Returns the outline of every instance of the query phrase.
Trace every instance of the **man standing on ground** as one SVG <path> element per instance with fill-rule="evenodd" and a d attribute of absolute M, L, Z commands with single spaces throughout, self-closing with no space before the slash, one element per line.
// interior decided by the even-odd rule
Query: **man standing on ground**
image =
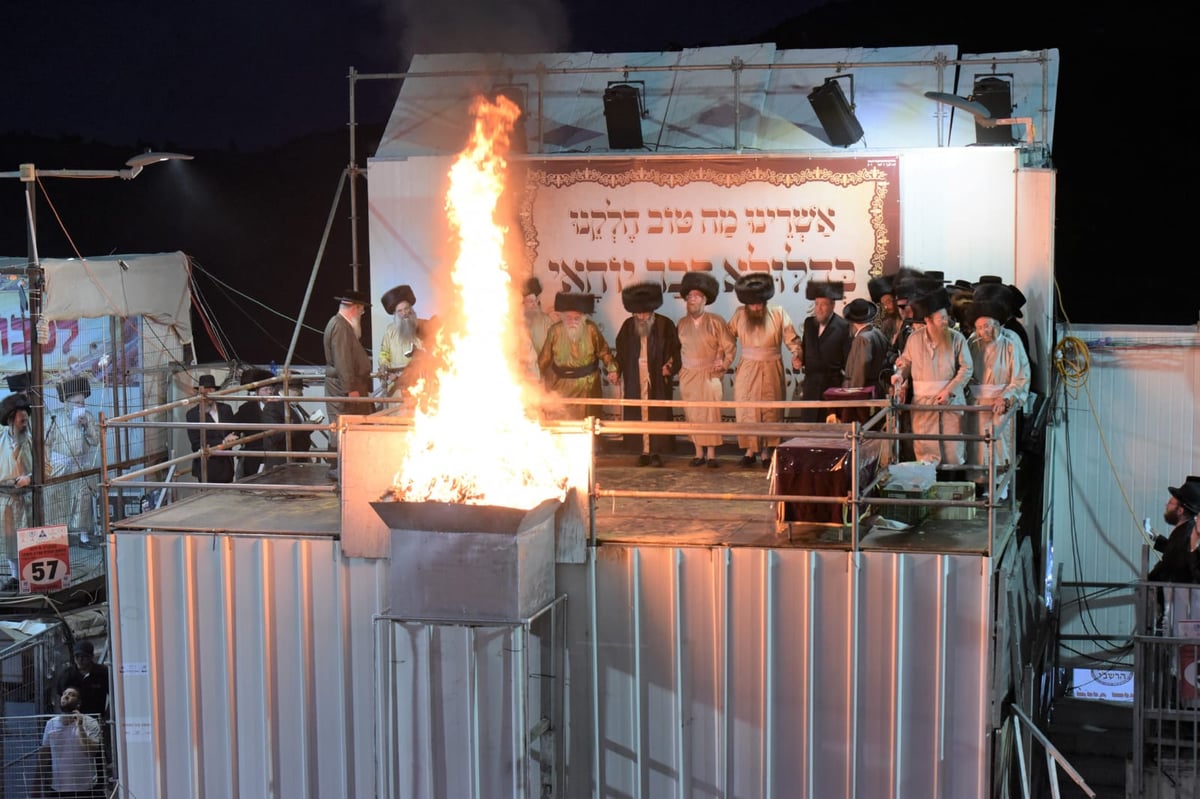
<path fill-rule="evenodd" d="M 366 293 L 349 289 L 336 297 L 339 303 L 339 310 L 328 322 L 324 332 L 323 346 L 326 365 L 325 374 L 325 392 L 328 397 L 368 397 L 371 393 L 371 360 L 361 341 L 362 331 L 361 319 L 370 304 Z M 335 427 L 330 436 L 330 449 L 337 449 L 337 423 L 341 415 L 373 413 L 373 406 L 369 403 L 348 403 L 327 401 L 327 420 Z"/>
<path fill-rule="evenodd" d="M 736 309 L 728 325 L 730 336 L 741 344 L 741 356 L 734 377 L 734 395 L 737 402 L 780 401 L 785 400 L 785 380 L 780 348 L 785 347 L 792 355 L 792 369 L 800 369 L 802 346 L 789 315 L 780 305 L 767 305 L 775 290 L 773 278 L 763 273 L 752 273 L 740 277 L 735 284 L 735 292 L 742 305 Z M 744 467 L 752 467 L 759 457 L 764 469 L 770 466 L 772 448 L 778 445 L 780 436 L 738 435 L 738 446 L 745 451 L 740 463 Z M 763 408 L 739 407 L 736 412 L 737 423 L 780 423 L 783 419 L 783 408 Z"/>
<path fill-rule="evenodd" d="M 30 505 L 29 488 L 32 481 L 32 456 L 29 432 L 29 402 L 25 393 L 13 393 L 0 401 L 0 497 L 0 517 L 2 521 L 6 553 L 11 575 L 4 585 L 4 590 L 14 592 L 19 588 L 18 550 L 17 530 L 28 526 Z"/>
<path fill-rule="evenodd" d="M 662 306 L 663 294 L 660 284 L 645 282 L 627 286 L 622 292 L 622 305 L 631 315 L 623 324 L 617 335 L 615 352 L 620 376 L 623 382 L 625 399 L 668 400 L 673 399 L 673 379 L 680 367 L 680 344 L 675 323 L 655 311 Z M 637 466 L 663 466 L 663 455 L 672 453 L 674 436 L 645 434 L 637 437 L 641 441 Z M 627 420 L 671 422 L 674 415 L 671 407 L 623 406 L 623 417 Z"/>
<path fill-rule="evenodd" d="M 825 390 L 832 387 L 842 387 L 843 372 L 850 347 L 850 332 L 847 322 L 834 311 L 834 303 L 845 295 L 843 282 L 816 282 L 809 280 L 806 285 L 806 297 L 813 302 L 813 313 L 803 321 L 801 362 L 804 371 L 801 387 L 801 399 L 806 402 L 823 400 Z M 800 414 L 800 422 L 822 422 L 830 411 L 823 408 L 804 408 Z"/>
<path fill-rule="evenodd" d="M 94 718 L 81 712 L 79 691 L 71 686 L 61 694 L 59 702 L 62 713 L 49 719 L 44 730 L 39 758 L 42 762 L 49 761 L 49 781 L 42 779 L 42 787 L 35 795 L 72 797 L 76 799 L 87 799 L 104 796 L 98 781 L 103 769 L 99 768 L 101 751 L 101 731 L 99 722 Z"/>
<path fill-rule="evenodd" d="M 687 272 L 681 281 L 680 294 L 686 304 L 686 314 L 676 325 L 681 348 L 681 368 L 678 376 L 681 399 L 688 402 L 719 402 L 723 400 L 723 379 L 735 356 L 736 346 L 725 320 L 716 314 L 705 311 L 706 307 L 716 301 L 719 293 L 719 282 L 709 273 Z M 689 464 L 694 467 L 719 468 L 720 464 L 716 457 L 716 449 L 722 442 L 722 436 L 716 433 L 690 435 L 696 453 Z M 686 422 L 717 425 L 721 422 L 721 409 L 717 407 L 685 407 L 684 414 Z"/>

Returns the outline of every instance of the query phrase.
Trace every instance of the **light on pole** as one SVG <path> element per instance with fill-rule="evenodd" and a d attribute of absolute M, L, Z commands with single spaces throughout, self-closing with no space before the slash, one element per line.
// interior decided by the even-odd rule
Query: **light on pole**
<path fill-rule="evenodd" d="M 21 164 L 18 171 L 0 172 L 0 178 L 17 178 L 26 185 L 27 244 L 28 261 L 24 270 L 28 285 L 30 376 L 31 385 L 40 390 L 43 386 L 43 357 L 40 334 L 44 277 L 37 251 L 36 220 L 36 182 L 41 178 L 101 179 L 116 178 L 132 180 L 148 165 L 164 161 L 179 160 L 192 160 L 192 156 L 175 153 L 149 151 L 129 158 L 124 169 L 104 170 L 38 169 L 31 163 Z M 31 399 L 30 430 L 33 467 L 32 484 L 32 526 L 41 526 L 44 522 L 42 499 L 45 464 L 44 441 L 44 405 L 42 396 L 35 391 Z"/>

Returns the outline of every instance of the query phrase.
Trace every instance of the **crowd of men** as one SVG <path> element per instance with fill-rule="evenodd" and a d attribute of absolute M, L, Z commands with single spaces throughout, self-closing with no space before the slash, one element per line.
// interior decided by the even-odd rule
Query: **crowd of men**
<path fill-rule="evenodd" d="M 555 321 L 540 307 L 540 282 L 526 282 L 524 304 L 540 379 L 547 390 L 560 397 L 601 399 L 603 380 L 621 388 L 625 400 L 672 400 L 676 380 L 683 403 L 714 403 L 723 399 L 722 379 L 732 369 L 736 420 L 741 423 L 778 423 L 785 417 L 781 407 L 757 407 L 757 403 L 786 400 L 786 362 L 800 377 L 793 399 L 809 402 L 894 397 L 904 404 L 930 407 L 905 414 L 906 429 L 918 436 L 906 444 L 907 457 L 945 465 L 985 464 L 987 445 L 920 437 L 1014 429 L 1011 418 L 1027 401 L 1031 377 L 1028 340 L 1019 319 L 1025 299 L 1020 290 L 993 276 L 947 284 L 942 273 L 903 269 L 895 275 L 873 278 L 868 285 L 871 299 L 857 298 L 838 308 L 844 297 L 844 283 L 809 281 L 805 291 L 812 308 L 798 329 L 786 307 L 775 299 L 775 280 L 765 273 L 744 274 L 732 287 L 740 303 L 728 321 L 709 310 L 721 291 L 716 278 L 706 273 L 686 273 L 678 290 L 685 312 L 677 322 L 658 312 L 665 301 L 661 284 L 649 282 L 627 285 L 620 296 L 628 314 L 611 348 L 591 316 L 596 302 L 592 295 L 561 291 L 554 298 Z M 779 437 L 742 434 L 737 436 L 741 467 L 768 466 Z M 719 430 L 689 436 L 695 450 L 690 465 L 717 468 L 716 448 L 724 442 Z M 638 465 L 661 466 L 672 445 L 669 436 L 637 436 Z M 623 407 L 625 419 L 671 420 L 672 407 L 659 404 Z M 713 426 L 722 420 L 719 408 L 685 404 L 684 419 Z M 999 470 L 1011 464 L 1012 433 L 997 438 L 991 452 Z M 808 404 L 799 409 L 799 421 L 824 422 L 831 408 Z M 596 405 L 571 404 L 560 412 L 575 419 L 599 412 Z M 987 407 L 973 413 L 937 409 L 969 404 Z"/>

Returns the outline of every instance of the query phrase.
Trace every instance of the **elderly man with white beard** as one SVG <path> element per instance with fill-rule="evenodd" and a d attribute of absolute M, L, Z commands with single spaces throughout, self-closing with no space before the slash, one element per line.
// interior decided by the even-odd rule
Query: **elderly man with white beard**
<path fill-rule="evenodd" d="M 973 364 L 965 336 L 950 327 L 950 299 L 944 287 L 915 297 L 911 301 L 913 319 L 923 319 L 924 326 L 913 330 L 896 362 L 896 371 L 892 378 L 893 390 L 902 398 L 907 384 L 911 379 L 913 405 L 965 405 L 965 387 L 972 373 Z M 915 460 L 950 465 L 964 464 L 964 442 L 923 439 L 917 438 L 913 442 Z M 961 412 L 911 411 L 913 434 L 953 435 L 961 433 Z"/>
<path fill-rule="evenodd" d="M 734 377 L 734 399 L 739 402 L 766 401 L 781 401 L 785 399 L 785 380 L 780 348 L 785 346 L 792 356 L 792 369 L 801 368 L 802 343 L 788 314 L 782 306 L 767 304 L 774 295 L 774 281 L 768 274 L 752 273 L 740 277 L 735 284 L 735 292 L 742 305 L 736 309 L 728 325 L 730 334 L 741 346 L 741 356 Z M 749 435 L 738 435 L 738 446 L 746 452 L 740 462 L 743 467 L 753 466 L 758 455 L 764 469 L 770 466 L 772 448 L 778 445 L 780 438 Z M 783 420 L 783 408 L 766 408 L 739 407 L 736 411 L 737 423 L 777 423 Z"/>
<path fill-rule="evenodd" d="M 386 313 L 393 318 L 386 328 L 381 340 L 378 356 L 378 365 L 381 372 L 387 373 L 394 370 L 394 374 L 387 374 L 387 393 L 391 396 L 398 396 L 401 391 L 400 372 L 410 364 L 417 350 L 423 349 L 422 339 L 422 321 L 417 316 L 414 309 L 416 298 L 410 286 L 405 284 L 394 287 L 383 294 L 381 303 Z"/>
<path fill-rule="evenodd" d="M 605 372 L 610 383 L 615 385 L 619 382 L 618 369 L 615 359 L 599 328 L 589 317 L 594 312 L 595 296 L 588 294 L 560 292 L 555 297 L 555 311 L 560 314 L 560 321 L 551 326 L 539 354 L 538 362 L 540 373 L 547 391 L 565 398 L 602 398 L 601 375 Z M 565 419 L 582 419 L 588 416 L 599 416 L 599 405 L 572 405 L 564 406 L 556 415 Z"/>
<path fill-rule="evenodd" d="M 32 456 L 29 429 L 29 414 L 31 407 L 25 393 L 12 393 L 0 402 L 0 492 L 0 519 L 3 523 L 4 542 L 11 575 L 4 585 L 6 591 L 16 591 L 19 583 L 17 530 L 28 526 L 30 513 L 29 487 L 32 481 Z"/>
<path fill-rule="evenodd" d="M 331 317 L 325 328 L 323 342 L 326 366 L 324 390 L 328 397 L 365 397 L 371 395 L 371 360 L 361 342 L 361 319 L 370 301 L 365 293 L 355 290 L 346 290 L 336 298 L 339 303 L 338 312 Z M 327 402 L 328 421 L 336 425 L 341 414 L 368 414 L 374 411 L 370 403 L 349 403 Z M 336 431 L 331 437 L 331 449 L 336 449 Z"/>
<path fill-rule="evenodd" d="M 966 322 L 974 330 L 967 342 L 973 363 L 973 373 L 969 386 L 973 404 L 991 407 L 992 414 L 974 413 L 968 423 L 971 431 L 986 435 L 1006 421 L 1001 435 L 992 443 L 993 461 L 998 473 L 1011 465 L 1012 443 L 1015 433 L 1015 412 L 1023 407 L 1029 392 L 1031 369 L 1024 347 L 1016 333 L 1002 326 L 1002 321 L 1012 316 L 1011 304 L 1003 300 L 1003 296 L 973 301 L 966 308 Z M 968 462 L 978 465 L 987 465 L 987 442 L 973 442 Z M 982 491 L 987 491 L 987 472 L 975 476 L 975 481 Z M 1008 484 L 1005 480 L 998 499 L 1007 497 Z"/>

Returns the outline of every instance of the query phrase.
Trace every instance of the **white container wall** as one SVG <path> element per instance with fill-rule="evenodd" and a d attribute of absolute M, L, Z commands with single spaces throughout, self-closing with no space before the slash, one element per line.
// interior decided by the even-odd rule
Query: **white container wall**
<path fill-rule="evenodd" d="M 333 538 L 237 537 L 193 534 L 121 533 L 110 538 L 109 570 L 115 692 L 113 702 L 120 771 L 128 797 L 234 798 L 375 797 L 375 661 L 372 620 L 387 597 L 387 562 L 343 558 Z"/>
<path fill-rule="evenodd" d="M 570 796 L 827 798 L 832 797 L 987 797 L 990 790 L 991 593 L 994 582 L 989 559 L 974 556 L 817 551 L 794 549 L 606 546 L 594 550 L 592 637 L 571 630 L 571 763 L 581 765 L 580 742 L 592 739 L 590 784 L 580 785 L 581 768 L 572 768 Z M 593 720 L 582 718 L 581 667 L 594 671 Z M 559 569 L 560 586 L 574 580 Z"/>

